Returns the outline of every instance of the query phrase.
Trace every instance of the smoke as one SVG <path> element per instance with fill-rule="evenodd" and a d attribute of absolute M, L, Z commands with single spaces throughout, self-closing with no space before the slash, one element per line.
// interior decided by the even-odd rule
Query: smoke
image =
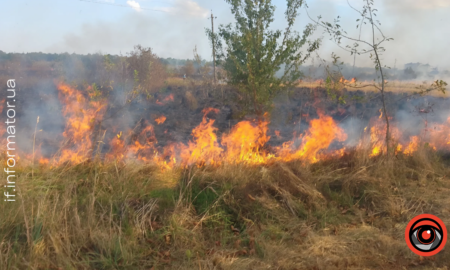
<path fill-rule="evenodd" d="M 134 45 L 140 44 L 145 47 L 152 47 L 157 54 L 162 57 L 170 57 L 184 59 L 193 57 L 193 50 L 196 45 L 199 52 L 206 56 L 211 55 L 209 43 L 204 32 L 204 28 L 210 23 L 206 18 L 208 11 L 193 1 L 185 1 L 177 0 L 172 7 L 158 8 L 166 12 L 144 12 L 145 10 L 140 9 L 139 3 L 132 1 L 126 2 L 142 12 L 127 13 L 117 20 L 111 22 L 107 21 L 88 22 L 84 23 L 75 31 L 71 31 L 63 35 L 59 41 L 47 47 L 44 51 L 49 52 L 63 53 L 64 52 L 85 54 L 101 52 L 107 54 L 120 54 L 132 49 Z"/>
<path fill-rule="evenodd" d="M 95 53 L 100 51 L 106 54 L 119 54 L 127 51 L 137 44 L 153 48 L 156 54 L 163 57 L 171 57 L 183 59 L 192 58 L 192 49 L 197 45 L 200 55 L 207 59 L 211 57 L 210 44 L 204 32 L 205 27 L 211 27 L 211 22 L 207 18 L 211 9 L 214 13 L 216 29 L 221 24 L 227 24 L 235 20 L 226 1 L 188 0 L 177 0 L 165 2 L 143 2 L 131 0 L 127 4 L 141 12 L 125 8 L 82 2 L 70 4 L 70 8 L 38 2 L 30 4 L 26 11 L 12 2 L 4 19 L 7 24 L 0 31 L 0 35 L 8 37 L 0 49 L 7 52 L 22 51 L 41 51 L 55 53 Z M 382 63 L 392 68 L 403 68 L 406 63 L 417 62 L 436 66 L 441 70 L 450 69 L 449 64 L 445 57 L 450 39 L 450 16 L 450 2 L 445 0 L 416 1 L 410 0 L 387 1 L 375 1 L 377 16 L 385 35 L 395 39 L 385 43 L 386 52 L 382 56 Z M 314 20 L 320 15 L 324 20 L 332 22 L 335 17 L 340 16 L 341 26 L 347 31 L 349 36 L 358 37 L 360 31 L 356 27 L 358 14 L 349 7 L 346 0 L 318 0 L 308 2 L 308 13 Z M 319 52 L 322 57 L 329 60 L 332 51 L 337 53 L 345 63 L 353 64 L 354 57 L 340 48 L 323 33 L 322 29 L 318 29 L 312 38 L 324 37 L 322 46 Z M 275 19 L 272 25 L 272 29 L 284 29 L 285 25 L 284 13 L 286 3 L 274 1 L 276 6 Z M 312 22 L 308 17 L 305 10 L 301 8 L 299 17 L 295 25 L 295 30 L 301 32 L 305 25 Z M 366 55 L 357 55 L 356 66 L 365 67 L 373 66 L 372 60 Z M 362 33 L 362 39 L 370 40 L 370 30 L 367 26 Z M 363 1 L 355 0 L 347 0 L 354 7 L 361 8 Z M 14 13 L 21 14 L 22 17 L 7 17 Z M 163 12 L 150 11 L 143 8 L 163 10 Z M 80 13 L 74 16 L 72 11 L 79 9 Z M 52 20 L 39 20 L 43 16 Z M 81 9 L 89 7 L 88 13 Z M 352 41 L 341 45 L 352 45 Z"/>
<path fill-rule="evenodd" d="M 436 66 L 443 70 L 450 69 L 450 65 L 443 56 L 447 54 L 450 37 L 450 29 L 445 26 L 450 24 L 450 2 L 445 0 L 423 1 L 404 0 L 396 1 L 385 0 L 374 2 L 377 10 L 375 19 L 379 21 L 380 25 L 378 25 L 386 37 L 395 39 L 382 44 L 386 51 L 381 56 L 382 63 L 392 68 L 399 68 L 410 62 L 418 62 Z M 359 38 L 359 28 L 357 24 L 358 14 L 348 6 L 347 1 L 327 0 L 309 2 L 308 14 L 315 20 L 320 15 L 324 21 L 331 22 L 340 15 L 340 24 L 350 37 Z M 340 48 L 333 42 L 329 40 L 329 35 L 324 33 L 320 27 L 315 35 L 324 37 L 322 47 L 319 52 L 322 58 L 329 59 L 332 51 L 341 57 L 342 62 L 353 64 L 354 56 Z M 356 55 L 356 66 L 367 67 L 374 66 L 368 54 Z M 363 25 L 361 36 L 363 40 L 372 41 L 371 28 L 367 25 Z M 349 0 L 348 2 L 355 8 L 360 8 L 364 1 Z M 343 38 L 342 47 L 353 45 L 353 41 L 347 41 Z M 298 25 L 312 22 L 306 16 Z M 377 40 L 381 39 L 381 35 L 377 34 Z"/>
<path fill-rule="evenodd" d="M 356 147 L 360 141 L 362 137 L 362 132 L 364 131 L 364 127 L 366 127 L 368 123 L 356 117 L 351 117 L 347 119 L 346 119 L 342 122 L 341 122 L 339 126 L 346 132 L 347 136 L 347 140 L 345 141 L 345 145 L 348 147 Z"/>

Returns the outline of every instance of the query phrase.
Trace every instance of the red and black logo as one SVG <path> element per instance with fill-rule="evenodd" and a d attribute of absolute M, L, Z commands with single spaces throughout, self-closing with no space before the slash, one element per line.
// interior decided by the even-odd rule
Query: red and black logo
<path fill-rule="evenodd" d="M 412 219 L 408 224 L 405 231 L 405 239 L 408 246 L 412 251 L 418 255 L 423 256 L 432 256 L 436 254 L 442 250 L 445 245 L 447 238 L 447 230 L 443 222 L 437 217 L 433 215 L 429 214 L 422 214 Z"/>

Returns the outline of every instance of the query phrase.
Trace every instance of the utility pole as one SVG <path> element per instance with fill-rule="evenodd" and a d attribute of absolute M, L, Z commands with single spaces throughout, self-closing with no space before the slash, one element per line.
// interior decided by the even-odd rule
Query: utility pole
<path fill-rule="evenodd" d="M 212 40 L 213 56 L 213 65 L 214 81 L 214 85 L 216 82 L 216 70 L 215 53 L 215 48 L 214 31 L 214 26 L 213 21 L 214 19 L 213 14 L 211 9 L 211 17 L 212 33 Z M 215 18 L 217 18 L 216 16 Z"/>
<path fill-rule="evenodd" d="M 396 69 L 396 60 L 395 58 L 394 67 L 395 76 L 398 80 L 397 74 L 398 76 L 398 73 Z M 395 85 L 395 80 L 394 82 L 394 87 Z"/>

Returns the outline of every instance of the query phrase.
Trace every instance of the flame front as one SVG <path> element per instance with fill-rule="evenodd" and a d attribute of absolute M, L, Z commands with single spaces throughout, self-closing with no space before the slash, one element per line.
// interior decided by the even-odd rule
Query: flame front
<path fill-rule="evenodd" d="M 301 139 L 301 147 L 293 153 L 289 154 L 284 153 L 281 155 L 284 155 L 283 160 L 287 161 L 295 159 L 305 159 L 311 162 L 316 162 L 320 159 L 318 154 L 320 150 L 327 149 L 334 140 L 343 141 L 347 140 L 347 135 L 342 128 L 340 128 L 330 116 L 323 115 L 322 113 L 319 113 L 319 119 L 315 119 L 311 120 L 309 129 L 306 133 Z M 289 142 L 284 146 L 289 146 L 293 144 Z"/>
<path fill-rule="evenodd" d="M 345 79 L 344 77 L 341 77 L 339 81 L 340 83 L 349 84 L 356 83 L 356 78 L 352 78 L 350 81 Z"/>
<path fill-rule="evenodd" d="M 106 106 L 99 101 L 88 101 L 81 92 L 65 84 L 58 84 L 57 88 L 59 92 L 59 98 L 61 103 L 64 104 L 63 115 L 67 120 L 66 127 L 63 136 L 69 144 L 69 147 L 62 149 L 61 155 L 58 160 L 58 163 L 62 163 L 68 161 L 79 163 L 89 156 L 89 152 L 93 150 L 93 146 L 91 140 L 92 130 L 97 121 L 102 119 Z"/>
<path fill-rule="evenodd" d="M 299 136 L 294 134 L 294 140 L 285 141 L 281 146 L 270 146 L 269 123 L 267 115 L 260 121 L 242 121 L 233 126 L 228 133 L 217 136 L 218 129 L 214 126 L 215 120 L 207 117 L 218 113 L 219 109 L 207 108 L 202 111 L 203 115 L 201 122 L 192 130 L 191 139 L 187 144 L 179 142 L 163 146 L 159 145 L 155 133 L 154 126 L 148 121 L 142 121 L 141 130 L 137 132 L 133 129 L 117 130 L 116 126 L 109 134 L 113 137 L 105 146 L 110 149 L 105 153 L 105 161 L 133 159 L 143 162 L 155 163 L 162 168 L 172 168 L 178 166 L 190 166 L 219 165 L 225 163 L 266 164 L 270 162 L 300 160 L 313 163 L 327 157 L 338 157 L 344 155 L 346 149 L 344 143 L 332 144 L 336 142 L 344 142 L 347 138 L 347 133 L 330 117 L 318 111 L 319 118 L 309 120 L 309 129 Z M 61 151 L 52 159 L 41 157 L 40 146 L 36 150 L 35 156 L 41 165 L 51 164 L 52 166 L 61 164 L 65 162 L 79 163 L 94 156 L 93 154 L 99 140 L 94 145 L 94 134 L 99 134 L 101 121 L 105 112 L 106 103 L 98 99 L 94 100 L 80 91 L 66 84 L 61 83 L 57 85 L 60 102 L 64 105 L 62 113 L 66 121 L 66 126 L 62 135 L 64 139 Z M 395 122 L 391 122 L 390 129 L 391 140 L 396 154 L 401 153 L 411 155 L 419 149 L 426 141 L 433 149 L 442 148 L 450 150 L 450 116 L 445 124 L 432 123 L 433 129 L 425 136 L 411 136 L 405 141 Z M 386 148 L 386 124 L 383 117 L 383 113 L 380 108 L 380 115 L 374 116 L 370 121 L 368 126 L 364 128 L 364 134 L 369 138 L 370 150 L 370 156 L 380 155 Z M 161 115 L 153 119 L 158 126 L 166 122 L 166 116 Z M 174 100 L 173 95 L 167 95 L 160 103 L 170 102 Z M 274 130 L 277 141 L 281 140 L 280 131 Z M 5 134 L 5 126 L 0 125 L 0 135 Z M 30 159 L 34 155 L 24 154 L 25 158 Z M 358 147 L 363 147 L 362 140 Z"/>
<path fill-rule="evenodd" d="M 270 157 L 260 151 L 262 148 L 270 138 L 267 134 L 268 126 L 268 121 L 262 121 L 258 126 L 248 121 L 243 121 L 235 125 L 229 134 L 222 137 L 222 145 L 226 146 L 225 159 L 227 162 L 234 163 L 239 163 L 243 162 L 252 164 L 263 163 Z"/>

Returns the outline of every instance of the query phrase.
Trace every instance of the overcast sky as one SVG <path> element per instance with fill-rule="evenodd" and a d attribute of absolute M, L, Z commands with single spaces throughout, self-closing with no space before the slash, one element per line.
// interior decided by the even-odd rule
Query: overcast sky
<path fill-rule="evenodd" d="M 216 26 L 233 22 L 233 17 L 229 10 L 229 5 L 223 0 L 79 0 L 17 0 L 11 1 L 1 0 L 0 5 L 2 15 L 0 22 L 0 50 L 7 52 L 86 53 L 125 54 L 132 50 L 134 45 L 140 44 L 146 47 L 152 47 L 155 53 L 162 57 L 171 57 L 184 59 L 193 57 L 192 50 L 196 45 L 201 57 L 211 60 L 211 50 L 203 28 L 212 26 L 208 18 L 212 11 L 217 18 L 214 22 Z M 450 0 L 375 0 L 375 4 L 378 9 L 378 18 L 385 35 L 395 40 L 385 44 L 387 51 L 383 56 L 384 63 L 390 66 L 403 67 L 404 63 L 415 62 L 427 63 L 441 69 L 450 68 L 450 59 L 448 51 L 450 47 Z M 357 14 L 349 8 L 346 0 L 308 0 L 309 13 L 314 19 L 319 15 L 331 22 L 338 14 L 342 19 L 342 24 L 353 37 L 358 35 L 355 22 Z M 326 38 L 320 52 L 321 56 L 328 59 L 332 51 L 341 56 L 345 62 L 352 62 L 353 58 Z M 285 0 L 273 0 L 277 8 L 273 27 L 283 29 Z M 310 22 L 303 8 L 295 27 L 297 31 L 302 31 L 305 25 Z M 356 65 L 367 66 L 371 63 L 366 56 L 357 56 Z M 347 0 L 355 7 L 361 6 L 362 0 Z M 316 36 L 322 35 L 322 31 L 317 31 Z"/>

